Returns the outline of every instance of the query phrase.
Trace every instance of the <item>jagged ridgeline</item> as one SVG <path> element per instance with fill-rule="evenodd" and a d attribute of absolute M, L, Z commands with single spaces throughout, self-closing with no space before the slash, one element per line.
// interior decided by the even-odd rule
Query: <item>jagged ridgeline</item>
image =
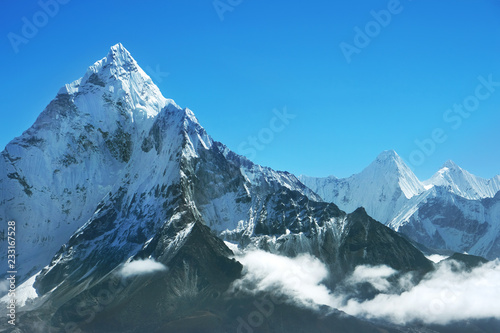
<path fill-rule="evenodd" d="M 360 173 L 344 179 L 339 179 L 332 176 L 326 178 L 300 177 L 301 181 L 321 196 L 325 201 L 336 203 L 342 210 L 351 211 L 361 206 L 366 208 L 369 215 L 393 229 L 431 248 L 449 250 L 462 253 L 466 252 L 493 260 L 500 257 L 500 175 L 489 179 L 484 179 L 471 174 L 451 161 L 447 161 L 439 171 L 428 180 L 421 182 L 414 174 L 397 153 L 393 151 L 385 151 L 378 156 L 376 160 Z"/>
<path fill-rule="evenodd" d="M 250 295 L 231 295 L 227 291 L 232 283 L 242 275 L 242 267 L 224 241 L 229 241 L 243 249 L 258 249 L 291 257 L 308 253 L 324 262 L 329 272 L 326 284 L 332 288 L 358 265 L 387 265 L 401 272 L 415 272 L 416 279 L 434 267 L 410 242 L 394 231 L 374 220 L 361 208 L 348 215 L 332 203 L 325 202 L 292 174 L 262 167 L 234 153 L 208 135 L 190 110 L 181 108 L 163 95 L 123 46 L 119 44 L 112 47 L 108 55 L 90 67 L 82 78 L 64 86 L 38 118 L 32 127 L 7 145 L 0 160 L 0 220 L 15 220 L 18 226 L 19 278 L 24 281 L 31 277 L 39 297 L 20 310 L 19 329 L 24 332 L 61 332 L 79 329 L 83 332 L 234 332 L 241 324 L 236 320 L 255 310 L 255 297 Z M 332 310 L 316 312 L 285 303 L 273 305 L 274 315 L 258 328 L 262 332 L 331 332 L 333 327 L 340 327 L 342 332 L 379 332 L 375 324 L 361 321 Z M 154 274 L 124 274 L 133 262 L 149 266 L 143 269 L 157 269 Z"/>

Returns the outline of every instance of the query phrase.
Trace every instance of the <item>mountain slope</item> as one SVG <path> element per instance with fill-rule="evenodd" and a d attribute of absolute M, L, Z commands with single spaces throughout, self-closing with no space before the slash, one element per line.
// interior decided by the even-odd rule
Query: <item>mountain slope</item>
<path fill-rule="evenodd" d="M 388 226 L 410 237 L 415 240 L 432 248 L 441 249 L 448 249 L 462 253 L 466 252 L 493 260 L 500 256 L 500 192 L 493 198 L 487 198 L 479 200 L 469 200 L 450 192 L 448 188 L 436 186 L 417 197 L 413 198 L 401 211 Z"/>
<path fill-rule="evenodd" d="M 337 204 L 342 209 L 349 212 L 353 211 L 359 207 L 364 207 L 370 216 L 384 223 L 391 219 L 409 199 L 425 191 L 424 186 L 394 151 L 385 151 L 380 154 L 373 163 L 372 163 L 360 173 L 344 179 L 338 179 L 333 177 L 321 178 L 313 178 L 304 176 L 298 177 L 304 184 L 320 195 L 323 200 Z"/>
<path fill-rule="evenodd" d="M 64 242 L 94 214 L 96 206 L 114 187 L 118 180 L 126 176 L 126 165 L 134 151 L 138 148 L 138 139 L 154 121 L 154 116 L 167 106 L 176 107 L 173 102 L 164 98 L 148 76 L 141 70 L 127 51 L 119 44 L 112 48 L 107 56 L 90 67 L 82 78 L 62 88 L 54 99 L 41 114 L 32 127 L 7 145 L 0 158 L 0 221 L 15 220 L 17 225 L 18 261 L 24 263 L 18 268 L 20 276 L 24 277 L 41 269 Z"/>
<path fill-rule="evenodd" d="M 490 179 L 486 179 L 476 176 L 461 168 L 452 161 L 447 161 L 439 171 L 423 184 L 428 188 L 435 186 L 442 186 L 447 188 L 451 192 L 464 198 L 474 200 L 494 197 L 500 190 L 500 175 Z"/>
<path fill-rule="evenodd" d="M 359 207 L 365 207 L 369 214 L 390 227 L 429 247 L 469 253 L 494 259 L 500 256 L 497 244 L 500 240 L 500 217 L 497 211 L 497 205 L 500 176 L 487 180 L 477 177 L 462 169 L 450 160 L 430 179 L 421 183 L 394 151 L 383 152 L 369 167 L 360 173 L 345 179 L 338 179 L 333 177 L 321 178 L 299 177 L 304 184 L 308 186 L 325 200 L 337 204 L 342 210 L 351 211 Z"/>
<path fill-rule="evenodd" d="M 214 236 L 207 227 L 197 223 L 186 226 L 188 230 L 183 231 L 185 238 L 174 253 L 165 257 L 164 247 L 155 246 L 155 250 L 160 250 L 159 260 L 169 268 L 165 271 L 126 277 L 120 275 L 121 265 L 98 280 L 94 282 L 94 274 L 74 283 L 59 286 L 45 296 L 46 303 L 31 311 L 22 313 L 20 319 L 22 332 L 44 332 L 54 330 L 75 330 L 83 332 L 141 332 L 145 330 L 153 332 L 211 332 L 244 331 L 255 327 L 261 332 L 302 332 L 306 331 L 331 332 L 331 327 L 342 328 L 342 332 L 379 332 L 378 325 L 363 321 L 332 310 L 325 309 L 319 312 L 301 308 L 283 301 L 274 301 L 273 295 L 262 294 L 256 297 L 226 293 L 230 283 L 240 276 L 241 265 L 233 259 L 228 259 L 230 252 L 221 240 Z M 249 316 L 257 310 L 265 313 L 266 319 L 256 326 Z M 151 251 L 146 250 L 139 253 L 133 260 L 150 255 Z M 386 332 L 397 332 L 396 328 L 386 328 Z M 159 255 L 152 250 L 152 255 Z"/>

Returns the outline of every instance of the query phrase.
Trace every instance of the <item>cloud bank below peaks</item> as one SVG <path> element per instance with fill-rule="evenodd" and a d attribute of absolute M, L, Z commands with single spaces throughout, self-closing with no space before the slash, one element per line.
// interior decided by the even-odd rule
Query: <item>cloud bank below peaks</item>
<path fill-rule="evenodd" d="M 332 306 L 330 291 L 322 282 L 328 275 L 328 271 L 324 264 L 316 258 L 306 254 L 293 258 L 282 256 L 259 250 L 254 250 L 242 254 L 235 258 L 244 265 L 242 279 L 238 280 L 233 283 L 232 290 L 235 291 L 239 290 L 254 295 L 261 292 L 265 292 L 280 297 L 285 295 L 289 302 L 294 303 L 299 306 L 316 309 L 321 305 L 325 305 Z"/>
<path fill-rule="evenodd" d="M 235 258 L 244 265 L 242 278 L 234 282 L 231 291 L 242 291 L 254 295 L 264 292 L 273 296 L 286 297 L 286 302 L 316 310 L 325 305 L 342 311 L 350 315 L 363 318 L 384 320 L 397 324 L 405 324 L 415 322 L 444 325 L 454 322 L 475 319 L 500 318 L 500 261 L 490 262 L 468 271 L 460 264 L 454 261 L 444 261 L 438 264 L 436 270 L 427 274 L 418 284 L 414 285 L 410 274 L 397 276 L 398 271 L 386 266 L 358 266 L 352 274 L 345 279 L 344 285 L 355 289 L 363 283 L 368 283 L 379 292 L 370 300 L 362 300 L 345 291 L 350 288 L 341 288 L 332 292 L 324 283 L 328 276 L 327 267 L 318 259 L 309 255 L 303 255 L 293 258 L 273 254 L 259 250 L 254 250 L 241 253 Z M 395 289 L 394 282 L 398 285 Z"/>

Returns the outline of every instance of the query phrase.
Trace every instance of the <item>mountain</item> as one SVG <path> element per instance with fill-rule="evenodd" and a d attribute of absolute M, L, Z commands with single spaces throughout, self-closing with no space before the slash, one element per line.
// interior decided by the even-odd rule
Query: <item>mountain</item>
<path fill-rule="evenodd" d="M 421 183 L 399 156 L 393 151 L 385 151 L 376 160 L 360 173 L 344 179 L 338 179 L 332 176 L 324 178 L 315 178 L 303 176 L 298 178 L 326 201 L 336 203 L 342 210 L 351 211 L 359 207 L 365 207 L 369 215 L 418 242 L 435 249 L 445 249 L 463 253 L 465 252 L 494 259 L 500 256 L 500 217 L 498 210 L 499 176 L 488 180 L 472 175 L 451 161 L 446 162 L 442 168 L 430 179 Z"/>
<path fill-rule="evenodd" d="M 210 186 L 189 196 L 195 196 L 209 224 L 218 232 L 235 229 L 234 225 L 248 214 L 249 207 L 242 207 L 251 197 L 250 188 L 276 189 L 282 186 L 318 200 L 317 196 L 288 173 L 282 173 L 258 166 L 235 155 L 221 144 L 215 143 L 198 123 L 190 109 L 181 109 L 172 101 L 165 98 L 123 46 L 115 45 L 107 56 L 90 67 L 82 78 L 62 88 L 28 131 L 8 144 L 2 155 L 0 173 L 2 188 L 0 204 L 0 220 L 16 220 L 18 229 L 18 260 L 24 263 L 19 268 L 20 276 L 27 276 L 43 268 L 55 253 L 76 231 L 90 220 L 129 218 L 129 224 L 134 225 L 133 221 L 148 219 L 147 233 L 133 238 L 152 237 L 153 220 L 164 223 L 166 208 L 176 207 L 181 200 L 192 200 L 179 197 L 179 186 L 183 183 L 188 187 L 202 176 Z M 224 173 L 218 174 L 218 160 L 226 160 L 225 154 L 240 164 L 236 166 L 226 163 Z M 201 157 L 196 154 L 199 149 L 207 160 L 205 169 L 196 164 Z M 110 200 L 114 200 L 115 211 L 108 210 Z M 128 211 L 118 210 L 120 204 L 127 206 Z M 238 204 L 232 207 L 228 204 L 234 201 Z M 213 203 L 209 201 L 213 197 L 218 199 Z M 195 208 L 194 215 L 201 215 Z"/>
<path fill-rule="evenodd" d="M 298 177 L 303 183 L 317 193 L 323 200 L 335 203 L 342 209 L 346 211 L 353 211 L 359 207 L 364 207 L 371 216 L 379 221 L 386 222 L 399 212 L 406 202 L 411 198 L 425 191 L 424 186 L 398 155 L 395 151 L 384 151 L 366 168 L 360 173 L 344 179 L 338 179 L 332 176 L 325 178 L 315 178 L 303 176 Z"/>
<path fill-rule="evenodd" d="M 433 186 L 439 186 L 446 187 L 451 192 L 461 197 L 472 200 L 495 197 L 493 196 L 500 191 L 500 174 L 490 179 L 484 179 L 471 174 L 467 171 L 461 168 L 452 161 L 447 161 L 439 171 L 428 180 L 423 182 L 427 189 Z"/>
<path fill-rule="evenodd" d="M 239 245 L 239 249 L 258 249 L 291 257 L 310 253 L 328 266 L 327 286 L 333 286 L 360 265 L 387 265 L 402 273 L 414 272 L 416 279 L 434 268 L 431 262 L 405 238 L 373 219 L 361 208 L 347 215 L 332 203 L 323 202 L 320 197 L 291 174 L 256 165 L 210 137 L 190 111 L 165 98 L 124 47 L 119 44 L 112 47 L 107 56 L 89 67 L 82 78 L 63 87 L 30 129 L 8 144 L 2 155 L 0 171 L 1 196 L 0 217 L 3 221 L 16 221 L 18 240 L 19 283 L 29 279 L 38 296 L 19 313 L 25 332 L 33 332 L 37 326 L 44 332 L 69 326 L 92 332 L 116 332 L 172 329 L 198 332 L 200 327 L 213 325 L 213 331 L 225 331 L 230 307 L 239 315 L 252 308 L 254 300 L 250 296 L 234 299 L 226 295 L 229 285 L 241 276 L 242 267 L 224 241 Z M 279 308 L 283 315 L 296 318 L 277 331 L 310 330 L 324 318 L 328 322 L 373 330 L 374 325 L 337 313 L 329 313 L 324 317 L 287 305 Z M 405 196 L 420 189 L 415 184 L 405 183 Z M 134 270 L 132 277 L 122 278 L 131 266 Z M 397 191 L 391 186 L 385 192 Z M 193 319 L 194 327 L 186 328 Z M 308 318 L 307 324 L 298 318 Z"/>
<path fill-rule="evenodd" d="M 139 136 L 150 130 L 157 116 L 162 109 L 172 110 L 177 108 L 173 101 L 165 99 L 157 88 L 122 46 L 118 45 L 112 48 L 107 56 L 90 67 L 82 78 L 64 86 L 41 114 L 32 127 L 8 144 L 1 154 L 0 165 L 0 221 L 15 220 L 17 225 L 18 261 L 24 263 L 17 268 L 20 276 L 26 276 L 40 270 L 75 231 L 91 218 L 100 201 L 112 191 L 119 180 L 127 176 L 127 164 L 138 145 Z M 149 163 L 148 159 L 137 162 Z"/>
<path fill-rule="evenodd" d="M 467 199 L 450 192 L 448 188 L 435 186 L 419 196 L 412 199 L 388 225 L 392 228 L 423 244 L 436 249 L 447 249 L 462 253 L 467 253 L 484 257 L 491 260 L 500 257 L 500 193 L 496 193 L 495 197 L 476 200 Z"/>

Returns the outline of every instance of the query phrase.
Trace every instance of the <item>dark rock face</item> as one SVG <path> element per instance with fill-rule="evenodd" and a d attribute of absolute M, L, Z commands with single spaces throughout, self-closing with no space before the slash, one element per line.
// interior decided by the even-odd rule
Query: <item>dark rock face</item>
<path fill-rule="evenodd" d="M 46 305 L 37 311 L 53 328 L 64 329 L 69 323 L 87 332 L 137 332 L 141 329 L 155 332 L 164 323 L 201 311 L 209 311 L 228 288 L 231 282 L 240 277 L 242 265 L 229 257 L 233 253 L 207 227 L 197 222 L 187 226 L 182 244 L 166 252 L 161 240 L 152 242 L 153 246 L 138 253 L 133 260 L 138 260 L 147 255 L 158 255 L 157 260 L 167 267 L 166 271 L 127 277 L 120 276 L 120 267 L 115 268 L 96 281 L 96 273 L 83 278 L 83 282 L 66 283 L 58 288 L 50 297 L 50 308 Z M 169 230 L 159 232 L 159 238 L 165 237 Z M 31 318 L 35 313 L 27 314 L 27 318 Z M 51 276 L 46 275 L 42 283 Z M 82 288 L 82 283 L 88 286 Z"/>
<path fill-rule="evenodd" d="M 425 257 L 422 253 L 414 247 L 405 239 L 397 233 L 377 222 L 367 215 L 365 210 L 360 208 L 348 216 L 352 221 L 341 247 L 341 252 L 344 259 L 345 271 L 351 270 L 358 265 L 387 265 L 399 271 L 405 272 L 412 271 L 419 271 L 419 273 L 425 273 L 433 269 L 433 265 Z"/>
<path fill-rule="evenodd" d="M 456 261 L 464 265 L 466 270 L 470 271 L 474 268 L 478 267 L 488 262 L 486 259 L 478 256 L 468 255 L 459 253 L 455 253 L 451 256 L 444 260 L 447 261 Z"/>
<path fill-rule="evenodd" d="M 89 276 L 84 282 L 92 286 L 83 288 L 81 284 L 68 285 L 49 296 L 50 301 L 35 311 L 22 314 L 20 321 L 21 332 L 29 332 L 36 327 L 43 327 L 47 332 L 71 330 L 81 332 L 141 332 L 145 330 L 152 332 L 226 332 L 230 331 L 245 332 L 250 330 L 257 332 L 331 332 L 333 327 L 344 332 L 380 332 L 376 325 L 353 318 L 331 310 L 324 309 L 318 312 L 289 305 L 280 300 L 265 294 L 255 297 L 227 294 L 231 282 L 240 277 L 242 266 L 233 259 L 227 259 L 231 252 L 206 226 L 196 222 L 192 225 L 180 248 L 172 254 L 162 251 L 161 239 L 168 236 L 169 230 L 161 232 L 151 249 L 147 249 L 137 254 L 136 260 L 144 256 L 159 255 L 158 260 L 168 267 L 167 271 L 125 278 L 119 276 L 117 268 L 94 283 Z M 386 332 L 396 332 L 395 329 L 387 327 Z"/>
<path fill-rule="evenodd" d="M 205 213 L 205 206 L 230 193 L 234 193 L 235 202 L 231 204 L 245 211 L 255 223 L 247 228 L 235 233 L 221 233 L 222 238 L 237 243 L 242 247 L 254 247 L 292 257 L 304 253 L 312 254 L 328 264 L 331 270 L 331 279 L 332 283 L 341 279 L 359 264 L 378 265 L 385 264 L 403 272 L 414 271 L 424 273 L 432 269 L 432 265 L 421 252 L 395 232 L 369 217 L 363 208 L 351 214 L 344 213 L 335 204 L 318 201 L 316 196 L 306 191 L 302 185 L 294 185 L 296 189 L 291 189 L 278 178 L 284 174 L 270 175 L 260 171 L 257 175 L 262 178 L 252 184 L 244 177 L 244 173 L 257 167 L 247 160 L 232 153 L 223 153 L 228 148 L 217 143 L 207 150 L 200 150 L 198 158 L 187 161 L 183 164 L 183 172 L 193 179 L 188 188 L 207 225 L 216 230 L 221 221 L 230 221 L 233 216 L 215 206 L 217 220 L 211 220 L 211 216 Z"/>

